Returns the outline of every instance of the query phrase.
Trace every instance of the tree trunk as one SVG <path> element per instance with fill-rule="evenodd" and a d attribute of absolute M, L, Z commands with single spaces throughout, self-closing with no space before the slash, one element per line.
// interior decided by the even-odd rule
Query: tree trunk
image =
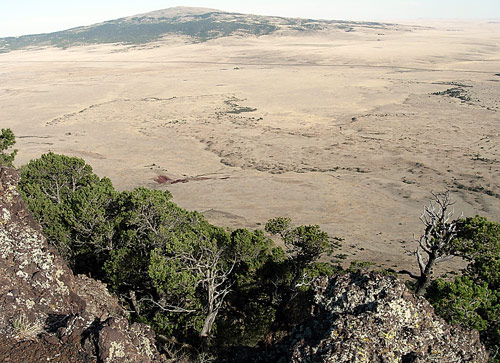
<path fill-rule="evenodd" d="M 214 309 L 215 305 L 215 286 L 214 275 L 210 269 L 207 274 L 208 275 L 207 288 L 208 312 L 204 322 L 204 325 L 200 335 L 202 337 L 208 337 L 216 318 L 219 309 Z"/>
<path fill-rule="evenodd" d="M 200 335 L 202 337 L 208 337 L 215 321 L 217 315 L 217 311 L 213 311 L 209 313 L 205 319 L 203 328 Z"/>
<path fill-rule="evenodd" d="M 419 295 L 423 295 L 431 282 L 430 275 L 431 277 L 432 272 L 436 259 L 435 253 L 432 253 L 429 257 L 429 259 L 426 264 L 424 271 L 422 271 L 417 283 L 417 287 L 415 293 Z"/>

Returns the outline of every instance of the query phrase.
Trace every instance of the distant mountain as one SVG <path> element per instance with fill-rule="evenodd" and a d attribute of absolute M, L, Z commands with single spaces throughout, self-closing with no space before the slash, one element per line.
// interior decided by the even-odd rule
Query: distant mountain
<path fill-rule="evenodd" d="M 249 35 L 258 36 L 271 34 L 278 31 L 321 31 L 331 29 L 338 29 L 351 32 L 355 27 L 386 28 L 391 24 L 367 22 L 336 21 L 260 16 L 225 12 L 213 9 L 180 7 L 166 9 L 104 22 L 52 33 L 29 35 L 14 37 L 0 38 L 0 53 L 31 47 L 39 47 L 50 46 L 64 48 L 81 45 L 114 43 L 131 44 L 143 44 L 160 40 L 166 37 L 174 35 L 184 36 L 194 42 L 203 42 L 211 39 L 235 35 L 247 36 Z"/>

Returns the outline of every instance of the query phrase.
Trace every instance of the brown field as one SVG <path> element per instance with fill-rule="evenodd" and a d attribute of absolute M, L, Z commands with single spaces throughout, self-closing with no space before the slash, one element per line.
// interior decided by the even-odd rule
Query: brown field
<path fill-rule="evenodd" d="M 432 191 L 453 190 L 456 214 L 481 215 L 500 220 L 500 23 L 429 22 L 385 29 L 359 28 L 352 32 L 335 31 L 305 35 L 289 33 L 259 37 L 229 37 L 192 45 L 179 38 L 139 47 L 101 45 L 77 48 L 18 51 L 0 55 L 0 127 L 11 127 L 17 136 L 18 166 L 48 151 L 83 157 L 100 176 L 108 176 L 120 190 L 141 186 L 170 190 L 179 206 L 204 212 L 210 221 L 229 227 L 261 228 L 269 217 L 290 215 L 296 224 L 318 224 L 330 234 L 344 238 L 342 251 L 351 259 L 373 260 L 384 266 L 415 267 L 414 258 L 405 254 L 405 245 L 411 248 L 413 235 L 422 231 L 419 216 Z"/>

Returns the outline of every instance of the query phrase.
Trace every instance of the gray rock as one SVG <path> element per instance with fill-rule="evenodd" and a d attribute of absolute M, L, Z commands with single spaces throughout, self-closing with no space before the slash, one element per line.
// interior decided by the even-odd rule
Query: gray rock
<path fill-rule="evenodd" d="M 290 335 L 273 348 L 268 360 L 286 362 L 439 362 L 488 362 L 488 356 L 484 347 L 479 340 L 479 334 L 475 331 L 465 330 L 458 326 L 449 324 L 435 315 L 433 308 L 423 297 L 417 296 L 408 291 L 405 285 L 394 277 L 375 273 L 365 274 L 351 273 L 318 279 L 315 286 L 316 291 L 313 316 L 304 323 L 293 330 Z"/>

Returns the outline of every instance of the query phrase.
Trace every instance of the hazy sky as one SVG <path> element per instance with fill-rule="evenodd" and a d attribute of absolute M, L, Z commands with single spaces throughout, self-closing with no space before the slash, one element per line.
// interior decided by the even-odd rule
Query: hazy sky
<path fill-rule="evenodd" d="M 303 0 L 250 0 L 243 2 L 232 0 L 189 0 L 185 1 L 163 0 L 0 0 L 0 37 L 56 31 L 122 17 L 175 6 L 187 6 L 206 7 L 235 12 L 296 17 L 355 20 L 386 20 L 432 18 L 475 19 L 500 19 L 500 0 Z"/>

